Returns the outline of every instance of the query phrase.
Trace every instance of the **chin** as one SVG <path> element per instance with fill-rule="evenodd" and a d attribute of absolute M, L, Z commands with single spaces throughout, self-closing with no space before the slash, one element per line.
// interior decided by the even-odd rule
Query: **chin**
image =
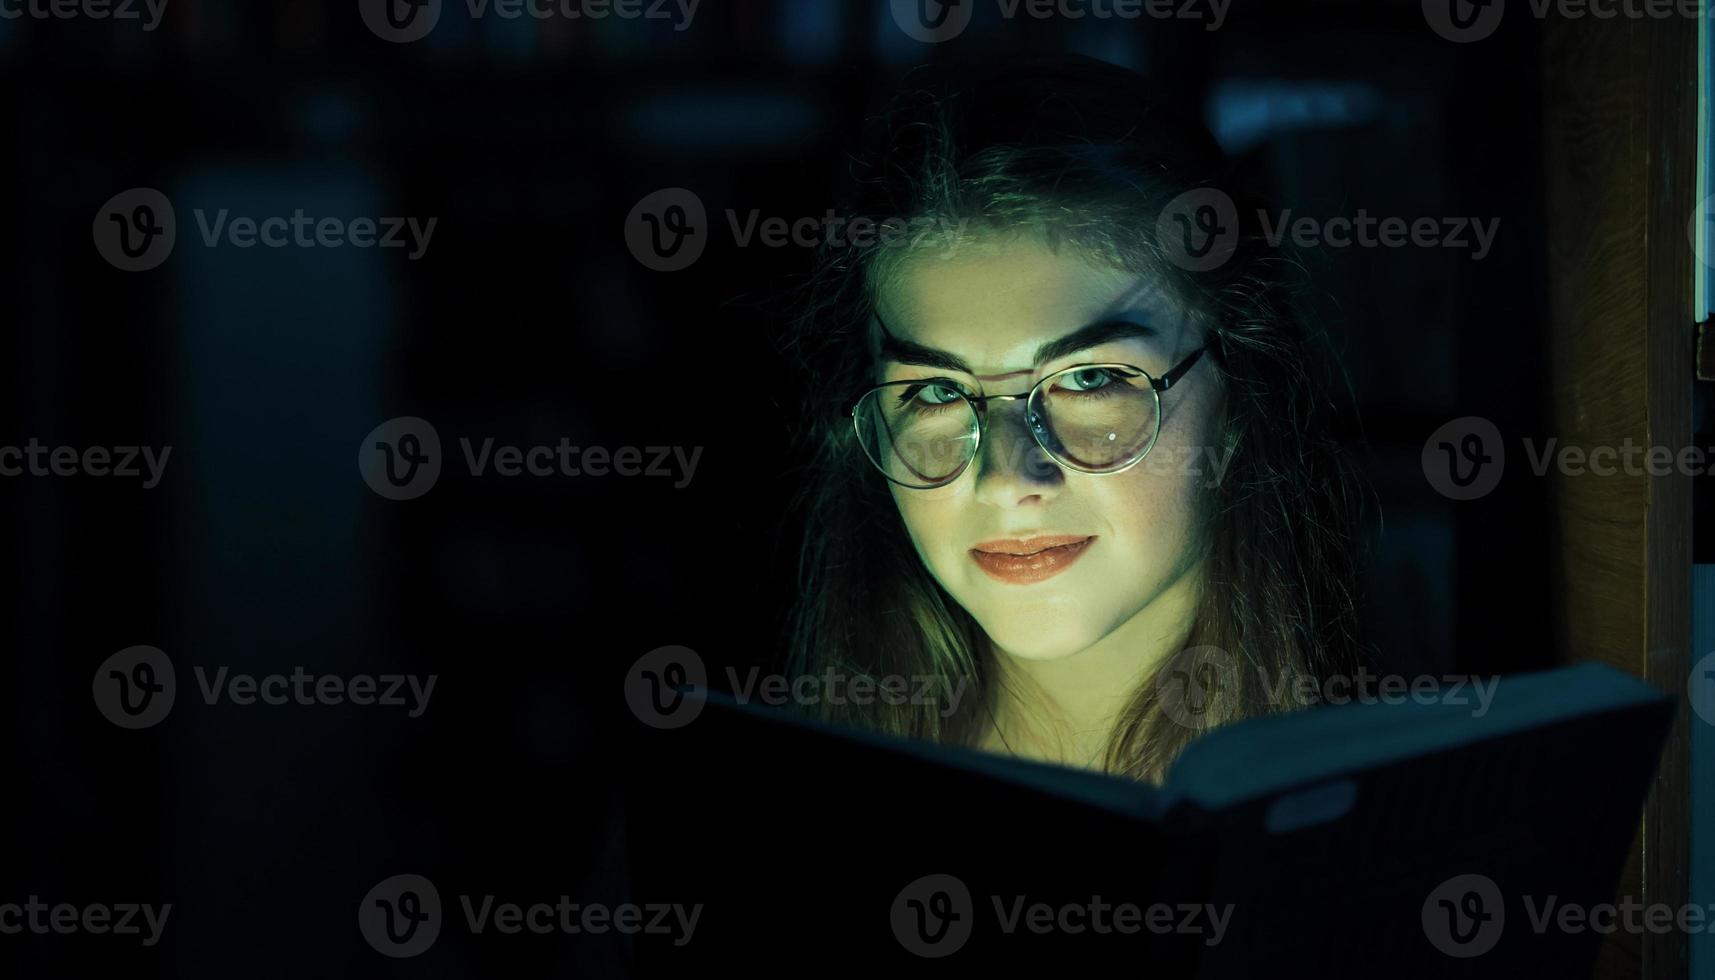
<path fill-rule="evenodd" d="M 1024 587 L 994 583 L 978 574 L 967 575 L 950 594 L 973 617 L 994 646 L 1019 660 L 1050 661 L 1068 658 L 1096 644 L 1113 626 L 1124 619 L 1115 608 L 1091 602 L 1100 575 L 1088 580 L 1075 569 L 1055 581 Z"/>
<path fill-rule="evenodd" d="M 1036 661 L 1053 661 L 1071 657 L 1095 644 L 1101 637 L 1088 630 L 1089 616 L 1066 613 L 1019 616 L 1021 610 L 1014 608 L 994 615 L 976 617 L 985 634 L 997 648 L 1018 659 Z"/>
<path fill-rule="evenodd" d="M 1063 638 L 1031 637 L 1012 639 L 1003 634 L 989 633 L 992 642 L 1014 659 L 1038 662 L 1051 662 L 1067 659 L 1086 649 L 1094 643 L 1094 638 L 1082 638 L 1069 642 Z"/>

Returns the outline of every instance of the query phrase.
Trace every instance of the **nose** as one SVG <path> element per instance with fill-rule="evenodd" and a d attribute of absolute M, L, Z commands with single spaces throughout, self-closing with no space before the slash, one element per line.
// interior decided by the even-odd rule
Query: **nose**
<path fill-rule="evenodd" d="M 990 402 L 986 408 L 986 422 L 978 457 L 973 463 L 976 470 L 976 497 L 983 502 L 1002 508 L 1045 502 L 1056 495 L 1064 484 L 1065 475 L 1062 469 L 1040 446 L 1030 432 L 1023 400 Z"/>

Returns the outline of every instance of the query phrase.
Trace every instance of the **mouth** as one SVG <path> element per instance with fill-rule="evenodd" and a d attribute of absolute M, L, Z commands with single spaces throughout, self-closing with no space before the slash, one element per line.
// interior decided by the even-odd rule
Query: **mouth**
<path fill-rule="evenodd" d="M 1065 571 L 1082 555 L 1095 540 L 1094 536 L 1062 535 L 1021 540 L 1013 539 L 984 542 L 970 550 L 971 557 L 981 570 L 995 580 L 1010 584 L 1028 584 L 1043 581 Z"/>

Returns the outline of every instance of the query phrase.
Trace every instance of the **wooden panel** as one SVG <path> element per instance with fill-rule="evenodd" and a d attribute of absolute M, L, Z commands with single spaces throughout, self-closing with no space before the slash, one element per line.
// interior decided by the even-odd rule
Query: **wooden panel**
<path fill-rule="evenodd" d="M 1693 350 L 1692 259 L 1687 231 L 1695 200 L 1696 21 L 1672 16 L 1664 19 L 1554 20 L 1544 27 L 1545 169 L 1550 277 L 1551 435 L 1577 446 L 1689 445 Z M 1599 660 L 1632 672 L 1681 697 L 1681 707 L 1643 817 L 1621 893 L 1675 906 L 1687 902 L 1689 773 L 1687 679 L 1690 662 L 1690 479 L 1683 475 L 1556 476 L 1550 472 L 1556 543 L 1550 566 L 1562 610 L 1553 632 L 1557 656 L 1565 662 Z M 1687 936 L 1616 933 L 1602 948 L 1599 977 L 1683 978 L 1688 975 Z"/>

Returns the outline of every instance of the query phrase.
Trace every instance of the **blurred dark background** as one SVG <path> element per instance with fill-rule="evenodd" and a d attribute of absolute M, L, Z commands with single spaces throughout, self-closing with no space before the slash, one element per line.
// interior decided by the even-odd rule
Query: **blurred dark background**
<path fill-rule="evenodd" d="M 1235 2 L 1218 31 L 1197 20 L 1003 19 L 986 3 L 959 38 L 930 45 L 904 35 L 884 2 L 703 0 L 687 30 L 660 20 L 477 17 L 452 0 L 427 39 L 388 44 L 345 2 L 170 0 L 156 30 L 114 20 L 0 19 L 0 182 L 7 199 L 0 259 L 8 334 L 3 444 L 173 446 L 161 485 L 83 476 L 4 478 L 11 572 L 4 679 L 11 731 L 0 901 L 173 902 L 165 939 L 147 950 L 118 937 L 0 937 L 0 972 L 78 975 L 624 975 L 629 951 L 619 937 L 482 937 L 449 928 L 428 955 L 385 960 L 352 927 L 360 897 L 389 874 L 422 873 L 452 895 L 495 892 L 505 900 L 617 900 L 624 861 L 613 840 L 628 666 L 665 643 L 692 646 L 712 668 L 774 664 L 799 528 L 783 527 L 786 419 L 731 403 L 734 378 L 798 387 L 774 353 L 788 288 L 809 269 L 807 250 L 736 245 L 723 215 L 818 216 L 839 201 L 859 128 L 912 66 L 1074 51 L 1135 67 L 1171 102 L 1197 108 L 1265 195 L 1298 214 L 1500 219 L 1494 250 L 1353 248 L 1306 251 L 1315 289 L 1305 300 L 1344 356 L 1358 409 L 1345 433 L 1380 505 L 1366 531 L 1365 623 L 1383 668 L 1400 672 L 1509 671 L 1549 664 L 1546 485 L 1521 466 L 1481 501 L 1453 502 L 1432 489 L 1419 460 L 1428 434 L 1456 416 L 1484 416 L 1509 438 L 1545 437 L 1537 23 L 1516 17 L 1483 43 L 1451 44 L 1426 27 L 1419 3 Z M 438 674 L 430 709 L 202 704 L 191 666 L 255 673 Z M 419 260 L 397 249 L 202 247 L 192 209 L 253 215 L 436 217 L 432 242 Z M 469 476 L 456 457 L 459 436 L 505 444 L 703 447 L 693 479 Z M 161 647 L 178 665 L 179 700 L 164 723 L 138 732 L 110 725 L 91 704 L 91 674 L 112 653 L 139 643 Z M 364 434 L 398 415 L 432 421 L 448 457 L 438 485 L 415 500 L 383 500 L 353 466 Z M 92 221 L 108 199 L 135 186 L 160 189 L 176 207 L 179 240 L 167 261 L 146 272 L 118 271 L 92 245 Z M 673 186 L 694 192 L 711 214 L 708 249 L 689 269 L 655 272 L 629 252 L 621 227 L 640 198 Z"/>

